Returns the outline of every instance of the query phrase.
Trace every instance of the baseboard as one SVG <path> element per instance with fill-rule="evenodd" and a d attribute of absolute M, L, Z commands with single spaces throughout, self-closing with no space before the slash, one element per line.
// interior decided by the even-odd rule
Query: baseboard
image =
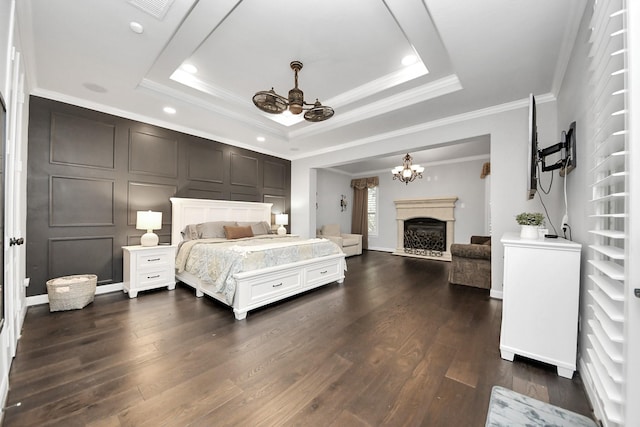
<path fill-rule="evenodd" d="M 96 295 L 120 291 L 124 290 L 123 289 L 123 283 L 122 282 L 118 283 L 111 284 L 105 285 L 101 285 L 96 287 Z M 39 295 L 31 296 L 26 298 L 27 307 L 32 306 L 44 304 L 49 304 L 48 294 L 43 294 Z"/>
<path fill-rule="evenodd" d="M 503 298 L 503 291 L 501 290 L 497 290 L 491 289 L 490 292 L 490 297 L 495 299 L 499 299 L 502 300 Z"/>
<path fill-rule="evenodd" d="M 395 251 L 395 248 L 391 248 L 375 247 L 370 247 L 366 250 L 378 251 L 383 252 L 389 252 L 391 253 Z"/>

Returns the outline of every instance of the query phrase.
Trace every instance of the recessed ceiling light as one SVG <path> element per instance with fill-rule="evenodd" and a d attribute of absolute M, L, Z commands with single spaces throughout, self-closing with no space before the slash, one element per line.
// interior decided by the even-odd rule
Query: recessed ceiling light
<path fill-rule="evenodd" d="M 129 24 L 131 30 L 135 33 L 138 34 L 142 34 L 144 31 L 143 25 L 137 22 L 133 21 Z"/>
<path fill-rule="evenodd" d="M 266 138 L 262 136 L 259 136 L 255 139 L 259 142 L 265 142 Z"/>
<path fill-rule="evenodd" d="M 176 109 L 171 107 L 164 107 L 163 110 L 165 113 L 170 114 L 176 114 Z"/>
<path fill-rule="evenodd" d="M 415 64 L 417 61 L 417 57 L 414 55 L 408 55 L 402 58 L 402 65 L 407 66 Z"/>
<path fill-rule="evenodd" d="M 198 70 L 194 65 L 190 64 L 186 63 L 188 64 L 182 64 L 180 68 L 184 71 L 189 73 L 192 74 L 196 74 Z"/>

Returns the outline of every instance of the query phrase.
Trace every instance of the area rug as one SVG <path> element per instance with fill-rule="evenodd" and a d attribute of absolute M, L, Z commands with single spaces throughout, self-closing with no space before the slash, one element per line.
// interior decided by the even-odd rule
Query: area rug
<path fill-rule="evenodd" d="M 488 413 L 485 427 L 505 427 L 528 426 L 535 427 L 539 426 L 552 427 L 598 427 L 594 421 L 586 417 L 529 397 L 499 386 L 494 386 L 492 390 Z"/>

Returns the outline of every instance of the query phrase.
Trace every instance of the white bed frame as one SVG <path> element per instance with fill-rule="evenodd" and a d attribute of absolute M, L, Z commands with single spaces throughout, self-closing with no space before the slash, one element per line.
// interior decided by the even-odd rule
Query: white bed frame
<path fill-rule="evenodd" d="M 236 290 L 232 306 L 236 319 L 245 319 L 248 311 L 333 282 L 344 283 L 345 253 L 336 254 L 248 272 L 237 273 L 233 276 L 237 280 Z M 212 221 L 227 221 L 250 222 L 265 221 L 271 224 L 271 203 L 263 203 L 198 199 L 179 198 L 171 198 L 172 208 L 172 228 L 171 241 L 174 246 L 182 241 L 181 232 L 186 225 Z M 204 288 L 197 277 L 187 272 L 176 273 L 176 279 L 194 288 L 198 298 L 206 294 L 229 306 L 223 295 Z"/>

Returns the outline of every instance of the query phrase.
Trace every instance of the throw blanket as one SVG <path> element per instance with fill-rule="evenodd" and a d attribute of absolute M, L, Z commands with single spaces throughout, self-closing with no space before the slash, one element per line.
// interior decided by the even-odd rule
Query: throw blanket
<path fill-rule="evenodd" d="M 176 259 L 176 267 L 179 272 L 186 271 L 198 277 L 204 285 L 213 287 L 215 291 L 223 294 L 228 304 L 232 304 L 236 287 L 236 281 L 233 276 L 237 273 L 292 263 L 298 261 L 341 253 L 340 247 L 329 240 L 316 238 L 304 240 L 296 237 L 271 235 L 266 235 L 229 241 L 224 239 L 205 239 L 186 241 L 180 246 Z"/>

